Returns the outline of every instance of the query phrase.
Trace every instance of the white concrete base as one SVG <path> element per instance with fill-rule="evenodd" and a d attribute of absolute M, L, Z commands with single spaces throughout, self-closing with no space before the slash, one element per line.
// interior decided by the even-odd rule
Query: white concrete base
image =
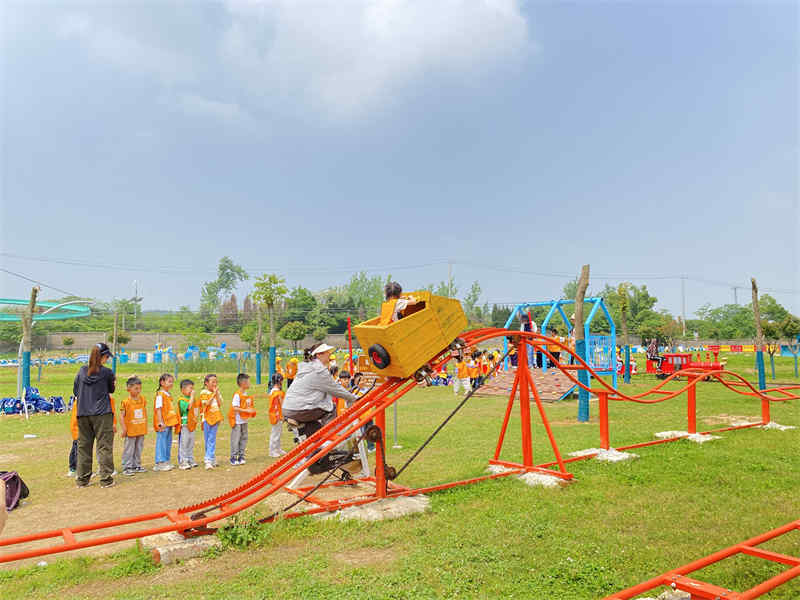
<path fill-rule="evenodd" d="M 493 474 L 499 474 L 508 472 L 513 470 L 513 469 L 500 465 L 489 465 L 487 468 L 488 471 Z"/>
<path fill-rule="evenodd" d="M 430 507 L 430 498 L 424 495 L 402 496 L 386 498 L 362 505 L 351 506 L 332 513 L 320 513 L 315 515 L 318 519 L 325 520 L 333 519 L 342 520 L 349 520 L 353 519 L 365 521 L 376 521 L 396 518 L 427 511 Z"/>
<path fill-rule="evenodd" d="M 646 597 L 638 598 L 638 600 L 691 600 L 691 595 L 690 593 L 678 590 L 668 590 L 663 592 L 656 598 Z"/>
<path fill-rule="evenodd" d="M 684 437 L 689 441 L 700 444 L 717 439 L 721 439 L 720 436 L 716 436 L 708 434 L 699 434 L 701 433 L 690 434 L 686 431 L 674 431 L 666 431 L 658 432 L 654 434 L 656 438 L 663 439 L 678 437 Z"/>
<path fill-rule="evenodd" d="M 739 421 L 735 421 L 731 422 L 731 427 L 735 427 L 754 426 L 758 424 L 760 422 Z"/>
<path fill-rule="evenodd" d="M 536 486 L 548 488 L 552 488 L 561 487 L 566 485 L 567 482 L 557 477 L 535 472 L 530 472 L 519 476 L 518 479 L 527 485 L 536 487 Z"/>
<path fill-rule="evenodd" d="M 607 450 L 599 448 L 591 448 L 572 452 L 568 455 L 575 457 L 596 454 L 595 459 L 601 461 L 615 463 L 634 459 L 639 457 L 639 455 L 632 453 L 619 451 L 613 448 Z"/>
<path fill-rule="evenodd" d="M 168 532 L 168 533 L 151 536 L 142 539 L 142 545 L 144 549 L 150 551 L 155 564 L 171 564 L 179 560 L 184 560 L 200 556 L 210 548 L 220 546 L 220 541 L 215 535 L 207 535 L 191 538 L 187 538 L 176 532 Z"/>
<path fill-rule="evenodd" d="M 779 424 L 775 422 L 770 421 L 770 422 L 760 428 L 767 430 L 774 430 L 783 431 L 796 429 L 796 426 L 788 426 Z"/>

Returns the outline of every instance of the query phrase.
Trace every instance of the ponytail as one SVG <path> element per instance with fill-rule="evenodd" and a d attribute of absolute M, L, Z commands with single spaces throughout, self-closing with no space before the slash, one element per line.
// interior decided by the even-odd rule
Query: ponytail
<path fill-rule="evenodd" d="M 312 353 L 321 345 L 321 341 L 305 349 L 304 350 L 304 362 L 310 362 L 314 359 Z"/>
<path fill-rule="evenodd" d="M 99 372 L 102 364 L 102 359 L 101 350 L 99 345 L 95 345 L 92 349 L 90 354 L 88 366 L 88 375 L 93 375 Z"/>
<path fill-rule="evenodd" d="M 174 377 L 170 374 L 168 373 L 163 373 L 159 378 L 158 383 L 157 392 L 160 391 L 162 386 L 163 382 Z"/>

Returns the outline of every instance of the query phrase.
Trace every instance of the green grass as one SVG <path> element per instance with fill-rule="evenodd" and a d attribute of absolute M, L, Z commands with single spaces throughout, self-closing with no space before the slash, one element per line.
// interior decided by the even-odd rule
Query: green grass
<path fill-rule="evenodd" d="M 701 446 L 685 441 L 640 449 L 640 460 L 614 465 L 585 461 L 570 465 L 576 481 L 561 490 L 530 488 L 509 477 L 432 494 L 430 513 L 382 523 L 322 522 L 309 518 L 278 522 L 260 534 L 245 515 L 234 530 L 225 533 L 226 548 L 186 565 L 154 568 L 136 548 L 110 557 L 61 560 L 51 556 L 48 566 L 0 572 L 0 598 L 104 597 L 123 598 L 379 598 L 498 597 L 573 600 L 595 599 L 800 517 L 799 430 L 783 432 L 751 429 L 721 434 L 724 438 Z M 403 475 L 400 483 L 419 486 L 480 475 L 494 448 L 506 399 L 480 397 L 472 399 Z M 417 389 L 399 401 L 400 451 L 390 449 L 389 464 L 400 465 L 455 405 L 450 388 Z M 652 406 L 611 403 L 611 444 L 618 445 L 651 439 L 654 431 L 686 428 L 686 397 Z M 0 452 L 5 441 L 19 441 L 26 431 L 64 443 L 64 459 L 25 453 L 16 468 L 40 481 L 61 475 L 69 441 L 65 416 L 0 420 Z M 598 424 L 577 424 L 575 401 L 545 406 L 562 453 L 599 445 Z M 713 382 L 698 385 L 698 427 L 711 428 L 702 418 L 718 415 L 759 416 L 760 402 L 734 394 Z M 726 561 L 696 576 L 741 591 L 775 574 L 774 564 L 754 559 Z M 74 372 L 52 367 L 41 387 L 45 393 L 66 395 Z M 800 426 L 800 411 L 796 402 L 774 403 L 773 421 Z M 537 415 L 534 419 L 534 459 L 540 463 L 553 458 Z M 511 419 L 503 458 L 521 458 L 519 420 Z M 765 546 L 781 553 L 800 554 L 800 531 Z M 728 367 L 754 379 L 752 355 L 730 356 Z M 764 597 L 786 600 L 800 598 L 800 579 Z M 778 359 L 778 380 L 794 382 L 792 359 Z M 251 431 L 251 444 L 264 444 L 267 427 L 260 418 Z M 626 391 L 642 391 L 657 383 L 640 375 Z M 154 390 L 157 372 L 144 373 L 147 393 Z M 1 371 L 0 390 L 4 395 L 12 381 Z M 232 376 L 221 378 L 228 397 L 233 388 Z M 391 411 L 387 417 L 391 446 Z"/>

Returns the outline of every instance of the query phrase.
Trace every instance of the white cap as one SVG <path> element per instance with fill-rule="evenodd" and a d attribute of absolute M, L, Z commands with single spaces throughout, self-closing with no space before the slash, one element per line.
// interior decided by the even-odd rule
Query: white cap
<path fill-rule="evenodd" d="M 311 355 L 314 356 L 320 353 L 333 350 L 335 349 L 334 347 L 327 344 L 323 343 L 312 351 Z"/>

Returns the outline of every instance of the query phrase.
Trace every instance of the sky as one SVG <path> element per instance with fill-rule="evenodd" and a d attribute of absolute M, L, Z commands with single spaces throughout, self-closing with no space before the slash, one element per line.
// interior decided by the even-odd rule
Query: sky
<path fill-rule="evenodd" d="M 146 309 L 198 308 L 202 283 L 214 278 L 218 259 L 226 254 L 254 275 L 273 271 L 313 291 L 344 282 L 355 271 L 394 276 L 408 290 L 445 279 L 450 267 L 462 293 L 479 280 L 486 303 L 549 300 L 588 262 L 593 273 L 590 291 L 624 280 L 647 285 L 663 308 L 680 315 L 684 298 L 688 318 L 700 305 L 749 301 L 749 277 L 795 312 L 800 313 L 800 209 L 798 205 L 800 19 L 796 2 L 518 2 L 511 0 L 401 0 L 160 2 L 42 2 L 0 2 L 2 28 L 0 168 L 0 297 L 27 297 L 32 279 L 47 285 L 43 298 L 68 293 L 105 299 L 132 297 L 136 280 Z"/>

